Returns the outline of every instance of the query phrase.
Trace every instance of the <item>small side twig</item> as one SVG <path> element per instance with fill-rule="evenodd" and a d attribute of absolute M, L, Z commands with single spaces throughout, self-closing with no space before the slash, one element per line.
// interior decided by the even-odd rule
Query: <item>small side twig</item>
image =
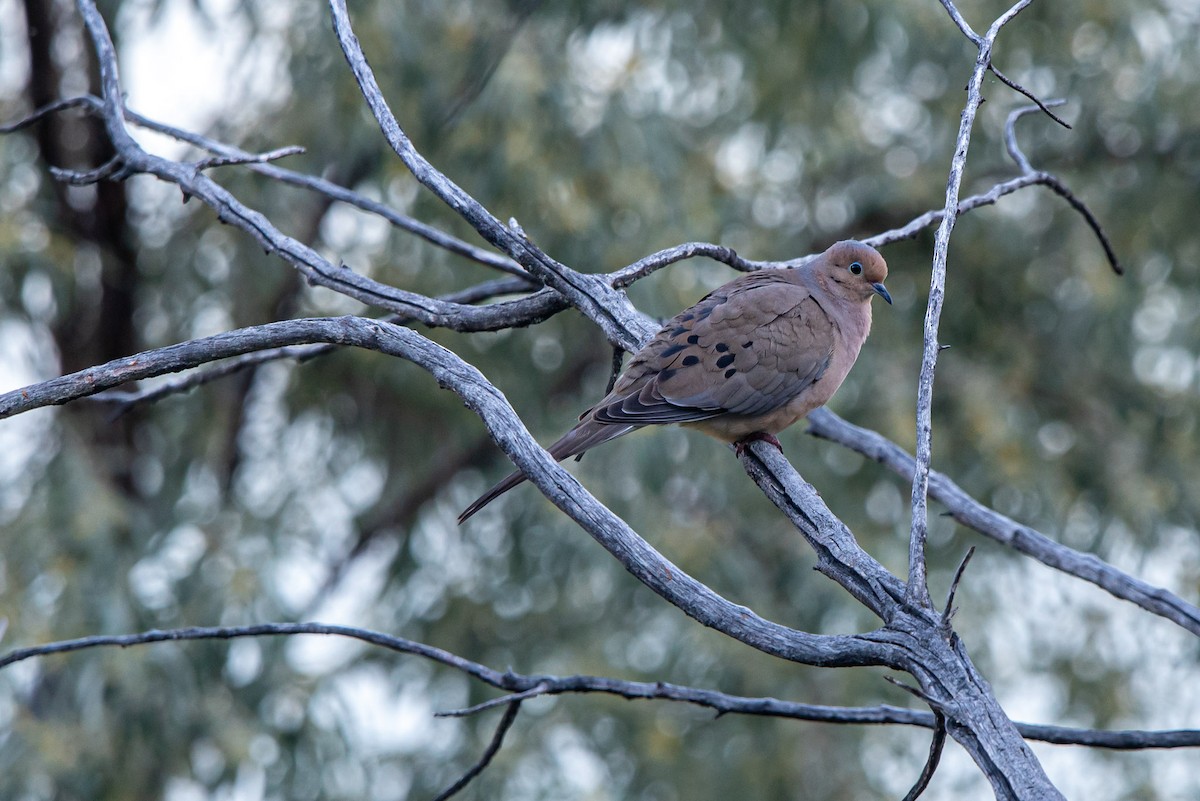
<path fill-rule="evenodd" d="M 1035 99 L 1039 106 L 1024 106 L 1013 110 L 1007 117 L 1004 132 L 1004 139 L 1007 152 L 1021 171 L 1023 175 L 1035 179 L 1036 183 L 1046 186 L 1069 203 L 1071 207 L 1081 214 L 1100 242 L 1110 266 L 1117 275 L 1124 275 L 1124 269 L 1117 256 L 1114 248 L 1098 219 L 1086 204 L 1076 197 L 1057 176 L 1047 172 L 1035 169 L 1020 147 L 1015 130 L 1015 124 L 1020 118 L 1036 111 L 1042 106 L 1055 107 L 1065 104 L 1066 100 L 1058 99 L 1050 100 L 1043 104 Z"/>
<path fill-rule="evenodd" d="M 967 551 L 956 570 L 948 592 L 947 597 L 942 616 L 942 625 L 947 630 L 956 611 L 953 606 L 958 587 L 966 567 L 976 550 L 975 546 L 971 546 Z"/>
<path fill-rule="evenodd" d="M 1023 117 L 1038 110 L 1037 106 L 1021 106 L 1011 111 L 1006 119 L 1004 130 L 1004 138 L 1006 150 L 1023 174 L 1029 175 L 1037 172 L 1023 152 L 1017 139 L 1015 127 L 1017 121 Z M 1056 107 L 1066 104 L 1066 99 L 1053 99 L 1045 102 L 1047 106 Z"/>
<path fill-rule="evenodd" d="M 107 390 L 86 398 L 89 402 L 111 404 L 112 408 L 106 415 L 108 423 L 114 422 L 141 404 L 154 403 L 168 396 L 185 393 L 195 388 L 265 363 L 285 359 L 303 360 L 330 352 L 338 346 L 327 344 L 286 346 L 257 351 L 233 357 L 222 363 L 212 365 L 175 378 L 165 380 L 150 388 L 133 390 Z"/>
<path fill-rule="evenodd" d="M 940 708 L 940 704 L 919 688 L 910 685 L 894 677 L 886 675 L 883 678 L 890 683 L 927 703 L 930 707 L 934 716 L 933 733 L 927 760 L 917 781 L 904 798 L 904 801 L 915 801 L 926 789 L 940 761 L 947 733 L 945 716 Z"/>
<path fill-rule="evenodd" d="M 939 764 L 944 748 L 947 733 L 945 717 L 939 712 L 935 711 L 935 725 L 927 759 L 921 774 L 917 781 L 904 798 L 903 801 L 915 801 L 927 788 Z"/>
<path fill-rule="evenodd" d="M 96 98 L 88 96 L 89 97 L 75 97 L 58 100 L 41 107 L 11 123 L 0 124 L 0 134 L 5 134 L 17 132 L 38 122 L 46 117 L 64 110 L 83 107 L 90 112 L 96 111 Z"/>
<path fill-rule="evenodd" d="M 890 675 L 883 675 L 884 680 L 899 688 L 930 705 L 932 709 L 936 712 L 938 708 L 939 704 L 925 692 L 921 689 L 908 684 Z"/>
<path fill-rule="evenodd" d="M 993 65 L 989 64 L 987 69 L 1007 86 L 1028 98 L 1037 104 L 1038 108 L 1063 127 L 1070 129 L 1070 125 L 1050 111 L 1050 103 L 1043 104 L 1034 94 L 1018 83 L 1009 78 Z M 942 5 L 961 32 L 978 48 L 984 46 L 984 38 L 974 31 L 966 21 L 951 0 L 940 0 Z M 1023 6 L 1012 8 L 1002 19 L 1002 25 L 1022 10 Z"/>
<path fill-rule="evenodd" d="M 982 42 L 981 38 L 966 21 L 957 8 L 951 0 L 940 0 L 941 4 L 950 16 L 952 20 L 964 35 L 974 44 L 978 47 Z"/>
<path fill-rule="evenodd" d="M 1038 173 L 1043 178 L 1042 183 L 1069 203 L 1071 207 L 1081 214 L 1100 242 L 1110 266 L 1117 275 L 1124 275 L 1125 271 L 1117 256 L 1112 244 L 1094 213 L 1080 200 L 1055 176 L 1045 173 Z"/>
<path fill-rule="evenodd" d="M 84 171 L 50 166 L 49 170 L 54 179 L 76 186 L 90 185 L 118 175 L 125 165 L 119 156 L 115 156 L 94 169 Z"/>
<path fill-rule="evenodd" d="M 215 156 L 195 162 L 194 167 L 197 172 L 216 167 L 224 166 L 250 164 L 262 164 L 281 159 L 288 156 L 306 153 L 305 147 L 296 145 L 284 147 L 258 154 L 246 154 Z"/>
<path fill-rule="evenodd" d="M 460 709 L 439 711 L 434 713 L 434 717 L 467 717 L 500 705 L 518 703 L 548 693 L 552 688 L 551 684 L 543 681 L 528 690 L 488 700 L 472 706 Z"/>
<path fill-rule="evenodd" d="M 1028 89 L 1008 77 L 993 65 L 988 68 L 1002 83 L 1035 103 L 1037 108 L 1062 127 L 1071 130 L 1072 126 L 1051 110 L 1052 107 L 1063 104 L 1062 102 L 1042 101 Z"/>
<path fill-rule="evenodd" d="M 109 422 L 115 421 L 138 405 L 156 402 L 171 395 L 179 394 L 248 369 L 273 361 L 289 359 L 302 362 L 317 358 L 339 349 L 337 344 L 324 343 L 308 345 L 294 345 L 255 351 L 230 358 L 224 362 L 199 368 L 181 377 L 165 380 L 150 388 L 126 391 L 112 389 L 90 396 L 87 400 L 98 403 L 110 403 L 114 407 L 109 415 Z M 439 296 L 439 300 L 461 303 L 475 303 L 506 294 L 524 291 L 528 288 L 523 280 L 510 278 L 487 281 L 464 290 Z M 409 320 L 399 314 L 382 318 L 395 324 L 404 324 Z"/>
<path fill-rule="evenodd" d="M 433 801 L 445 801 L 458 793 L 464 788 L 487 767 L 501 748 L 505 736 L 515 721 L 520 709 L 521 701 L 517 700 L 510 703 L 499 723 L 486 750 L 477 762 L 470 768 L 453 784 L 441 792 Z"/>

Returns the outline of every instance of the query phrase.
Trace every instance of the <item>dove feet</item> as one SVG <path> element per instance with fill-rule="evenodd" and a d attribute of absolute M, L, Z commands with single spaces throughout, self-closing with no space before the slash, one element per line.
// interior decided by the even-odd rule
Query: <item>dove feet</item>
<path fill-rule="evenodd" d="M 750 444 L 756 441 L 763 441 L 773 446 L 782 453 L 782 446 L 778 439 L 773 435 L 765 432 L 754 432 L 733 443 L 736 455 L 740 458 Z"/>

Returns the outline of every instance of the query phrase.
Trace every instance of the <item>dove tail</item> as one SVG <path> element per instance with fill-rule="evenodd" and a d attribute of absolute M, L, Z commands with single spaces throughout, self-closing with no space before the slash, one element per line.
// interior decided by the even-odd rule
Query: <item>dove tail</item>
<path fill-rule="evenodd" d="M 591 419 L 586 419 L 549 447 L 548 452 L 558 461 L 574 456 L 602 443 L 623 435 L 639 427 L 632 425 L 607 425 L 598 423 Z M 496 498 L 527 480 L 526 474 L 519 470 L 511 473 L 468 506 L 457 518 L 460 525 Z"/>
<path fill-rule="evenodd" d="M 527 480 L 525 474 L 520 471 L 514 471 L 478 498 L 459 514 L 457 521 L 460 525 L 493 500 L 514 487 Z"/>

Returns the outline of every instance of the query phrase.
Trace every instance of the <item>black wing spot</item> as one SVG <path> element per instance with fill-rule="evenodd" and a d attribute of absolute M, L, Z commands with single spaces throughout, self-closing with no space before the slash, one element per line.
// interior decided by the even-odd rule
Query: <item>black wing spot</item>
<path fill-rule="evenodd" d="M 669 368 L 663 370 L 658 373 L 657 378 L 661 382 L 670 380 L 675 374 L 677 370 L 673 368 Z"/>
<path fill-rule="evenodd" d="M 729 350 L 729 346 L 725 343 L 717 343 L 714 347 L 717 352 L 725 352 Z"/>
<path fill-rule="evenodd" d="M 736 357 L 732 354 L 725 354 L 716 361 L 716 366 L 719 368 L 725 368 L 732 364 Z"/>
<path fill-rule="evenodd" d="M 731 368 L 726 370 L 724 374 L 724 378 L 727 379 L 731 378 L 734 374 L 738 373 L 736 368 Z"/>
<path fill-rule="evenodd" d="M 693 334 L 688 337 L 686 341 L 690 344 L 698 344 L 700 336 L 696 334 Z"/>
<path fill-rule="evenodd" d="M 699 363 L 700 359 L 694 355 L 690 355 L 685 357 L 682 361 L 682 366 L 692 366 Z"/>
<path fill-rule="evenodd" d="M 754 342 L 751 340 L 742 344 L 742 348 L 747 349 L 753 346 Z"/>
<path fill-rule="evenodd" d="M 672 330 L 670 335 L 672 338 L 680 336 L 685 333 L 690 329 L 684 326 L 678 326 Z"/>
<path fill-rule="evenodd" d="M 686 346 L 682 344 L 674 344 L 663 350 L 659 355 L 662 358 L 668 358 L 678 353 L 686 348 Z"/>

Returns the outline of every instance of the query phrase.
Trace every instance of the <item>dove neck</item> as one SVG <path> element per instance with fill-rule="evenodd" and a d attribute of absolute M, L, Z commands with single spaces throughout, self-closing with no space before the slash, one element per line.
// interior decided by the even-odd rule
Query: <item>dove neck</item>
<path fill-rule="evenodd" d="M 870 298 L 849 297 L 844 288 L 829 277 L 816 270 L 802 270 L 803 283 L 812 293 L 815 300 L 824 308 L 840 334 L 845 338 L 855 354 L 868 336 L 871 326 L 871 309 Z"/>

